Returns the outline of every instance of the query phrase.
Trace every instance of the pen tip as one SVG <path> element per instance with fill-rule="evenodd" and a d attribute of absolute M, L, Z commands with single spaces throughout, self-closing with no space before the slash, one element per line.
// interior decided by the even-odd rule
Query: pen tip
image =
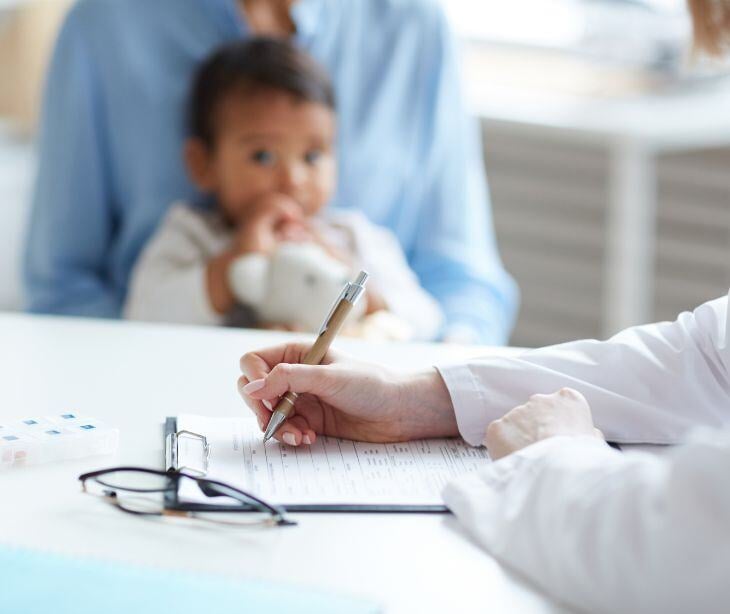
<path fill-rule="evenodd" d="M 272 415 L 269 422 L 264 434 L 264 444 L 275 435 L 281 425 L 286 419 L 286 414 L 284 414 L 280 411 L 276 410 Z"/>

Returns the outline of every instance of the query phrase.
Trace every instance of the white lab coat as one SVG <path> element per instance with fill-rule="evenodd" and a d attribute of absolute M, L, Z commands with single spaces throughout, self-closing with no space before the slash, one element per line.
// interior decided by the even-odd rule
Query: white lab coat
<path fill-rule="evenodd" d="M 541 441 L 450 484 L 443 493 L 447 504 L 486 549 L 561 601 L 591 612 L 730 612 L 730 430 L 721 430 L 730 424 L 730 345 L 727 297 L 706 303 L 674 321 L 630 328 L 606 342 L 580 341 L 532 351 L 515 358 L 487 358 L 460 365 L 439 367 L 454 402 L 458 424 L 463 437 L 475 446 L 481 442 L 488 423 L 536 393 L 551 393 L 566 385 L 582 391 L 591 406 L 596 424 L 610 440 L 621 442 L 683 443 L 659 456 L 638 452 L 619 453 L 596 439 L 559 437 Z M 705 427 L 703 433 L 689 433 L 696 426 Z"/>

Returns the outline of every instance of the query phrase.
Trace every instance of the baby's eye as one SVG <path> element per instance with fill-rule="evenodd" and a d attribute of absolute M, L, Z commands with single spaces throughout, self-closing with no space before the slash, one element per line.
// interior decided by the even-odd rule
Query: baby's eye
<path fill-rule="evenodd" d="M 322 152 L 319 150 L 309 150 L 305 155 L 305 159 L 306 163 L 311 165 L 315 164 L 319 161 L 322 156 Z"/>
<path fill-rule="evenodd" d="M 274 155 L 271 151 L 267 150 L 257 150 L 252 154 L 252 158 L 256 163 L 264 165 L 269 165 L 273 164 L 274 160 Z"/>

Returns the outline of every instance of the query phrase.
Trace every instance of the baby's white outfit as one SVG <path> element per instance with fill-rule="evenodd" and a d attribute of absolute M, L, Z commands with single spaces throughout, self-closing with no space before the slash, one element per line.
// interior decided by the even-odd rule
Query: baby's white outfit
<path fill-rule="evenodd" d="M 207 288 L 207 263 L 227 249 L 233 238 L 233 233 L 218 212 L 200 208 L 184 203 L 177 203 L 172 205 L 157 231 L 142 252 L 132 272 L 123 314 L 127 319 L 210 325 L 229 325 L 232 319 L 216 312 L 210 303 Z M 416 275 L 410 268 L 398 241 L 391 232 L 372 223 L 360 211 L 328 211 L 317 219 L 317 227 L 324 239 L 351 255 L 355 266 L 369 272 L 368 287 L 380 295 L 391 313 L 409 324 L 414 340 L 431 340 L 437 338 L 443 323 L 443 314 L 437 301 L 422 288 Z M 239 313 L 235 325 L 256 326 L 255 318 L 244 310 Z"/>

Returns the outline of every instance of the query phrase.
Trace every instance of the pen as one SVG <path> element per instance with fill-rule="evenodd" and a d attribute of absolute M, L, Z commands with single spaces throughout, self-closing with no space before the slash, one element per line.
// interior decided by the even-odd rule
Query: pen
<path fill-rule="evenodd" d="M 309 365 L 318 365 L 324 357 L 336 335 L 353 307 L 363 292 L 368 276 L 367 272 L 361 270 L 353 282 L 347 282 L 324 321 L 313 344 L 301 363 Z M 292 412 L 298 395 L 290 390 L 279 401 L 274 409 L 264 435 L 264 443 L 274 436 L 279 428 Z"/>

